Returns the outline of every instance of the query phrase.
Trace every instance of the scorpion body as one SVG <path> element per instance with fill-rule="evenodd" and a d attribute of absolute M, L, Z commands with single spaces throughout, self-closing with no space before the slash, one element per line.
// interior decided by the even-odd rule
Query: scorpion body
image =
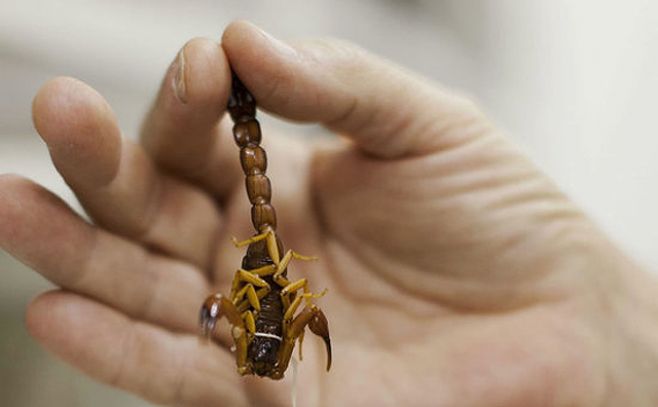
<path fill-rule="evenodd" d="M 312 299 L 321 297 L 325 293 L 315 294 L 309 292 L 307 280 L 303 278 L 292 282 L 287 279 L 287 267 L 292 259 L 309 260 L 315 259 L 288 250 L 282 258 L 284 251 L 283 243 L 276 233 L 276 213 L 271 203 L 271 183 L 266 175 L 267 159 L 265 150 L 260 146 L 261 138 L 260 125 L 256 118 L 256 104 L 254 98 L 234 73 L 228 111 L 234 122 L 233 133 L 235 141 L 240 149 L 240 161 L 246 177 L 245 181 L 247 193 L 251 206 L 251 219 L 257 234 L 241 242 L 234 241 L 237 247 L 247 246 L 247 252 L 243 258 L 241 268 L 236 272 L 228 298 L 219 293 L 209 296 L 201 307 L 200 316 L 200 326 L 205 337 L 211 337 L 220 318 L 224 315 L 233 327 L 231 331 L 235 346 L 238 371 L 241 375 L 252 374 L 281 380 L 286 370 L 296 341 L 300 341 L 300 355 L 305 326 L 324 340 L 328 356 L 327 371 L 331 365 L 331 347 L 327 321 L 322 311 L 312 303 Z M 295 315 L 303 300 L 306 304 L 303 310 Z"/>

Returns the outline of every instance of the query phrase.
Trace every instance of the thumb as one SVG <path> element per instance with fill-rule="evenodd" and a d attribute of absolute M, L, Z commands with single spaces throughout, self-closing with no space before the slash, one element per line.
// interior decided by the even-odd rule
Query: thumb
<path fill-rule="evenodd" d="M 260 107 L 288 119 L 321 123 L 330 129 L 344 134 L 350 138 L 366 153 L 385 158 L 424 154 L 458 144 L 478 135 L 488 124 L 473 103 L 465 97 L 454 94 L 409 73 L 352 45 L 342 42 L 323 40 L 307 41 L 293 45 L 289 45 L 272 37 L 248 22 L 238 21 L 228 26 L 223 35 L 222 44 L 233 69 L 254 96 Z"/>

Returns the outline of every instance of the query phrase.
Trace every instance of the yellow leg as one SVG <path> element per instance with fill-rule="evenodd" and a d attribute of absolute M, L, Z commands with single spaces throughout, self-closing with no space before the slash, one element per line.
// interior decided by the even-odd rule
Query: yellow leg
<path fill-rule="evenodd" d="M 260 300 L 257 295 L 253 285 L 251 284 L 246 284 L 236 295 L 232 302 L 237 305 L 244 298 L 245 294 L 249 303 L 255 310 L 260 311 Z"/>
<path fill-rule="evenodd" d="M 251 305 L 255 310 L 260 311 L 261 307 L 260 306 L 260 301 L 257 295 L 253 286 L 249 285 L 250 288 L 247 291 L 247 297 Z"/>
<path fill-rule="evenodd" d="M 276 265 L 272 264 L 264 266 L 255 269 L 245 270 L 243 270 L 249 273 L 254 274 L 260 277 L 271 275 L 275 273 L 277 269 Z"/>
<path fill-rule="evenodd" d="M 230 297 L 232 298 L 234 303 L 238 303 L 235 299 L 240 289 L 240 283 L 245 282 L 253 285 L 257 287 L 269 287 L 268 283 L 257 275 L 248 270 L 238 269 L 235 274 L 232 283 L 231 293 Z"/>
<path fill-rule="evenodd" d="M 284 321 L 288 322 L 291 321 L 300 304 L 301 304 L 302 299 L 306 299 L 306 304 L 309 305 L 310 303 L 310 299 L 320 298 L 326 294 L 327 288 L 320 293 L 316 294 L 307 292 L 296 297 L 289 306 L 285 307 L 285 299 L 284 302 L 284 309 L 286 310 L 284 316 Z M 288 298 L 287 294 L 286 296 L 281 297 L 284 298 Z"/>
<path fill-rule="evenodd" d="M 301 303 L 301 302 L 303 295 L 298 295 L 289 306 L 290 307 L 285 307 L 286 311 L 284 315 L 284 321 L 291 321 L 296 311 Z M 287 298 L 289 296 L 283 296 L 283 298 Z"/>
<path fill-rule="evenodd" d="M 255 325 L 255 319 L 252 311 L 248 310 L 249 311 L 245 311 L 242 315 L 242 318 L 245 324 L 246 330 L 252 334 L 254 334 L 256 330 Z"/>
<path fill-rule="evenodd" d="M 266 235 L 268 253 L 274 264 L 277 265 L 280 263 L 280 255 L 278 247 L 277 240 L 275 233 L 271 230 L 269 230 L 267 236 Z"/>
<path fill-rule="evenodd" d="M 298 342 L 299 350 L 298 348 L 299 356 L 299 360 L 301 361 L 303 360 L 302 349 L 303 342 L 304 336 L 305 331 L 301 331 L 301 332 L 298 338 Z"/>
<path fill-rule="evenodd" d="M 290 281 L 286 278 L 281 275 L 276 276 L 275 274 L 273 277 L 273 280 L 281 287 L 285 287 L 289 285 L 290 283 Z"/>
<path fill-rule="evenodd" d="M 244 282 L 249 283 L 257 287 L 269 287 L 268 283 L 257 275 L 253 274 L 245 270 L 241 269 L 237 271 L 240 281 Z"/>
<path fill-rule="evenodd" d="M 232 241 L 235 246 L 239 248 L 242 247 L 246 246 L 250 244 L 255 243 L 262 240 L 267 238 L 267 237 L 271 232 L 271 230 L 269 230 L 265 232 L 251 237 L 247 239 L 240 241 L 236 240 L 238 239 L 234 237 L 232 237 Z"/>
<path fill-rule="evenodd" d="M 246 294 L 246 289 L 247 291 L 248 287 L 249 286 L 245 285 L 233 296 L 232 297 L 232 301 L 234 304 L 238 304 L 243 299 Z"/>
<path fill-rule="evenodd" d="M 263 298 L 269 293 L 270 289 L 269 287 L 264 287 L 256 291 L 256 296 L 259 300 Z M 246 299 L 239 303 L 238 307 L 237 308 L 239 312 L 243 312 L 247 310 L 249 308 L 250 304 L 249 300 L 247 299 Z"/>
<path fill-rule="evenodd" d="M 281 291 L 282 296 L 297 292 L 298 290 L 303 289 L 304 293 L 308 293 L 308 283 L 306 278 L 302 278 L 285 286 Z"/>
<path fill-rule="evenodd" d="M 308 256 L 302 255 L 292 250 L 288 250 L 282 259 L 279 266 L 279 270 L 285 269 L 289 263 L 293 258 L 297 260 L 310 261 L 318 260 L 318 257 L 314 256 Z"/>
<path fill-rule="evenodd" d="M 232 239 L 233 242 L 236 247 L 241 247 L 249 245 L 260 241 L 266 238 L 268 253 L 274 264 L 278 265 L 280 262 L 280 253 L 279 253 L 277 241 L 275 233 L 272 229 L 269 229 L 264 232 L 242 241 L 238 241 L 234 236 Z"/>
<path fill-rule="evenodd" d="M 281 260 L 277 265 L 277 269 L 273 276 L 274 281 L 284 287 L 290 283 L 285 282 L 281 278 L 291 260 L 294 259 L 306 261 L 311 261 L 319 259 L 313 256 L 305 256 L 295 252 L 289 249 Z"/>
<path fill-rule="evenodd" d="M 296 281 L 285 286 L 281 291 L 281 296 L 284 297 L 290 294 L 295 293 L 299 290 L 303 288 L 304 294 L 294 300 L 296 301 L 302 297 L 306 299 L 308 305 L 311 298 L 320 298 L 326 294 L 328 290 L 326 288 L 320 293 L 316 294 L 312 294 L 309 292 L 307 280 L 304 278 Z"/>
<path fill-rule="evenodd" d="M 288 295 L 284 296 L 281 296 L 282 301 L 284 309 L 284 310 L 288 310 L 289 309 L 291 305 L 290 296 Z"/>

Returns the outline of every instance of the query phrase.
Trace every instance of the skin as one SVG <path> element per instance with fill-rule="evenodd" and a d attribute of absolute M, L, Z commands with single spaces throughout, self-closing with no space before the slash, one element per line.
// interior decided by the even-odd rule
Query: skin
<path fill-rule="evenodd" d="M 611 244 L 604 235 L 482 115 L 470 100 L 417 77 L 348 44 L 331 41 L 311 41 L 288 46 L 243 21 L 228 26 L 220 44 L 202 38 L 189 41 L 169 69 L 137 143 L 123 138 L 109 105 L 90 87 L 72 78 L 57 78 L 44 85 L 33 102 L 34 126 L 47 144 L 56 168 L 77 195 L 93 222 L 86 222 L 44 188 L 14 175 L 0 176 L 0 246 L 60 287 L 33 300 L 27 311 L 27 328 L 43 346 L 94 378 L 161 404 L 195 406 L 289 405 L 289 383 L 237 376 L 226 323 L 220 324 L 220 345 L 204 344 L 197 339 L 197 311 L 208 293 L 225 292 L 243 253 L 231 246 L 230 236 L 246 237 L 252 232 L 237 154 L 224 111 L 230 84 L 228 60 L 264 110 L 294 121 L 320 123 L 345 137 L 318 141 L 290 139 L 263 129 L 281 235 L 289 248 L 321 257 L 317 262 L 294 262 L 290 274 L 309 277 L 314 293 L 328 287 L 330 293 L 316 302 L 328 316 L 335 356 L 331 373 L 324 373 L 325 356 L 322 342 L 307 331 L 298 385 L 300 405 L 516 407 L 539 406 L 655 406 L 658 402 L 654 381 L 658 371 L 656 282 Z"/>

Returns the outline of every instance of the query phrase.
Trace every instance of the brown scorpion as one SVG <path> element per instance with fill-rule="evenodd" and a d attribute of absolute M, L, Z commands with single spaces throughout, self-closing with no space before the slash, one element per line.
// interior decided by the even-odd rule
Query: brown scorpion
<path fill-rule="evenodd" d="M 251 218 L 257 234 L 243 241 L 233 240 L 237 247 L 249 246 L 242 261 L 242 267 L 236 271 L 228 298 L 219 292 L 207 298 L 201 308 L 199 321 L 202 335 L 206 338 L 213 337 L 218 319 L 225 317 L 232 326 L 231 333 L 233 339 L 238 373 L 242 375 L 254 374 L 277 380 L 283 378 L 290 361 L 296 341 L 299 341 L 300 352 L 306 326 L 324 340 L 327 354 L 327 372 L 330 368 L 332 359 L 331 346 L 327 320 L 324 313 L 311 301 L 324 295 L 326 291 L 318 294 L 311 293 L 305 278 L 290 282 L 287 276 L 287 267 L 292 259 L 311 260 L 316 258 L 301 255 L 291 250 L 284 253 L 282 241 L 276 233 L 276 214 L 271 202 L 271 184 L 265 173 L 267 165 L 266 151 L 260 146 L 261 138 L 260 125 L 256 118 L 256 103 L 253 96 L 233 72 L 232 87 L 227 109 L 234 123 L 233 131 L 234 139 L 240 150 L 240 161 L 245 174 L 247 195 L 252 205 Z M 303 300 L 305 306 L 302 311 L 297 313 Z"/>

